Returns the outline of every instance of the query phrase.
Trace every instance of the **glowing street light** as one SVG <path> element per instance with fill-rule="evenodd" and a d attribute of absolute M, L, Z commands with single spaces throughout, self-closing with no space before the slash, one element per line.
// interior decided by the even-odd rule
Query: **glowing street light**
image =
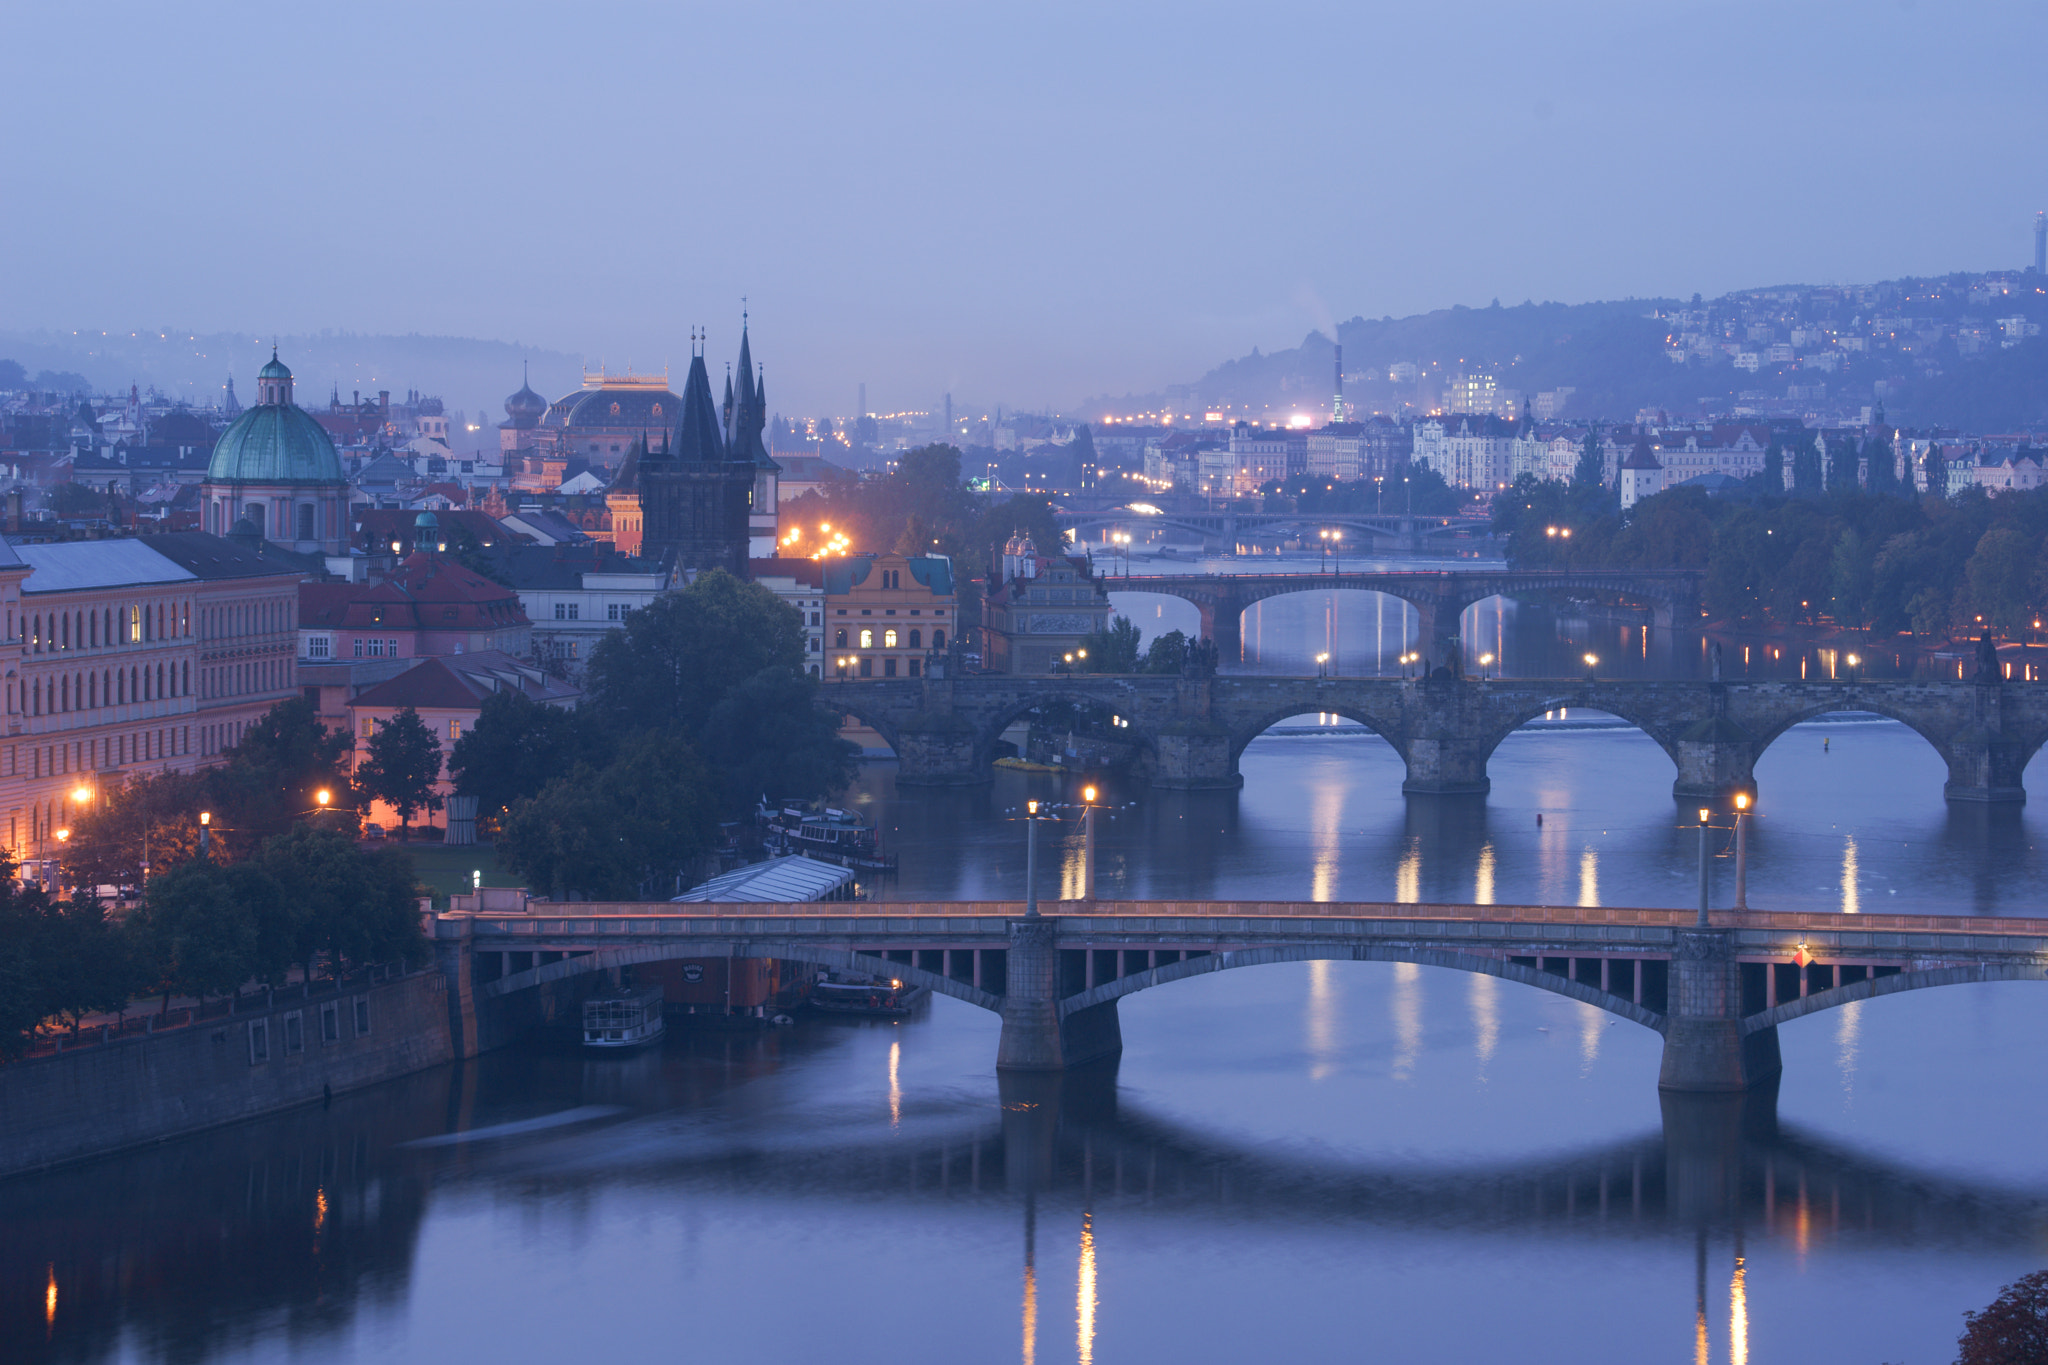
<path fill-rule="evenodd" d="M 1589 681 L 1593 679 L 1594 672 L 1599 662 L 1599 655 L 1588 651 L 1581 657 L 1587 669 Z"/>
<path fill-rule="evenodd" d="M 1495 656 L 1490 652 L 1481 654 L 1479 660 L 1482 670 L 1482 681 L 1486 680 L 1488 676 L 1488 670 L 1495 660 Z"/>
<path fill-rule="evenodd" d="M 1314 658 L 1319 667 L 1319 677 L 1327 677 L 1327 666 L 1330 656 L 1328 652 L 1319 652 Z"/>
<path fill-rule="evenodd" d="M 1747 819 L 1751 798 L 1748 792 L 1738 792 L 1734 799 L 1736 810 L 1735 820 L 1736 838 L 1736 884 L 1734 910 L 1746 912 L 1746 853 Z"/>

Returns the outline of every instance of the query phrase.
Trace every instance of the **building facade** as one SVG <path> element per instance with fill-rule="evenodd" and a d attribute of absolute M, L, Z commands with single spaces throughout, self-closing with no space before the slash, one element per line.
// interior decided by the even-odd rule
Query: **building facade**
<path fill-rule="evenodd" d="M 24 545 L 0 553 L 0 609 L 6 613 L 7 738 L 0 755 L 0 807 L 6 811 L 7 847 L 15 860 L 55 856 L 55 831 L 66 828 L 79 806 L 99 800 L 107 787 L 139 775 L 193 770 L 234 743 L 271 707 L 296 693 L 287 628 L 299 574 L 215 536 L 183 532 L 131 539 Z"/>
<path fill-rule="evenodd" d="M 1041 556 L 1028 536 L 1006 543 L 997 577 L 1001 580 L 990 588 L 983 602 L 983 661 L 985 669 L 1006 674 L 1041 675 L 1065 671 L 1067 657 L 1083 647 L 1087 636 L 1106 630 L 1110 609 L 1106 584 L 1088 572 L 1085 560 Z"/>
<path fill-rule="evenodd" d="M 945 556 L 907 556 L 894 553 L 878 556 L 862 555 L 824 562 L 823 587 L 826 677 L 922 677 L 932 655 L 943 655 L 957 641 L 958 599 L 951 559 Z"/>

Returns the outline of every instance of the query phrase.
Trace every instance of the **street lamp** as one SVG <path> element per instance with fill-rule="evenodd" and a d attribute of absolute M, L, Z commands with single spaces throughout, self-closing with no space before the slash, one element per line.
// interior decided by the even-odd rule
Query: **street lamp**
<path fill-rule="evenodd" d="M 1330 569 L 1330 549 L 1331 531 L 1327 528 L 1322 528 L 1319 533 L 1322 543 L 1322 561 L 1321 571 L 1327 573 Z"/>
<path fill-rule="evenodd" d="M 1698 874 L 1698 893 L 1697 928 L 1709 928 L 1708 894 L 1709 865 L 1708 832 L 1710 828 L 1710 809 L 1699 807 Z"/>
<path fill-rule="evenodd" d="M 1482 653 L 1479 660 L 1482 670 L 1482 681 L 1486 680 L 1488 676 L 1488 670 L 1495 660 L 1495 656 L 1491 653 Z"/>
<path fill-rule="evenodd" d="M 1860 657 L 1854 653 L 1848 653 L 1845 661 L 1849 670 L 1849 681 L 1853 682 L 1855 678 L 1855 671 L 1861 662 Z"/>
<path fill-rule="evenodd" d="M 1027 802 L 1027 861 L 1026 918 L 1039 918 L 1036 894 L 1036 826 L 1039 816 L 1040 800 L 1030 798 Z"/>
<path fill-rule="evenodd" d="M 207 855 L 210 847 L 210 812 L 202 811 L 199 816 L 200 828 L 200 854 L 203 859 Z"/>
<path fill-rule="evenodd" d="M 1599 662 L 1599 658 L 1596 653 L 1588 652 L 1581 657 L 1587 669 L 1588 681 L 1594 680 L 1594 672 Z"/>
<path fill-rule="evenodd" d="M 1751 796 L 1746 792 L 1739 792 L 1735 795 L 1736 863 L 1736 884 L 1734 910 L 1746 912 L 1746 838 L 1748 809 L 1751 803 Z"/>
<path fill-rule="evenodd" d="M 1096 849 L 1095 832 L 1095 804 L 1099 791 L 1093 784 L 1083 785 L 1081 792 L 1083 807 L 1084 854 L 1082 874 L 1081 899 L 1092 903 L 1095 898 Z"/>
<path fill-rule="evenodd" d="M 1319 677 L 1328 677 L 1327 666 L 1330 656 L 1328 652 L 1319 652 L 1315 657 L 1319 670 Z"/>
<path fill-rule="evenodd" d="M 1341 576 L 1341 547 L 1342 533 L 1341 529 L 1334 529 L 1331 533 L 1332 550 L 1334 558 L 1334 573 Z"/>

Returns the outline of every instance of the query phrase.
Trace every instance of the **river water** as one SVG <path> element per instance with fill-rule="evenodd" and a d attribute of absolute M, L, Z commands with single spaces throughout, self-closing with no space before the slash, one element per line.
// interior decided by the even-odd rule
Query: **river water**
<path fill-rule="evenodd" d="M 998 1084 L 995 1018 L 946 998 L 901 1025 L 825 1019 L 759 1034 L 675 1033 L 658 1053 L 595 1061 L 539 1042 L 287 1115 L 0 1188 L 0 1360 L 75 1362 L 738 1360 L 1116 1362 L 1329 1359 L 1555 1362 L 1948 1361 L 1964 1311 L 2048 1260 L 2047 988 L 2016 984 L 1926 990 L 1815 1015 L 1783 1027 L 1783 1085 L 1738 1107 L 1659 1105 L 1657 1037 L 1576 1002 L 1495 979 L 1385 964 L 1321 963 L 1217 973 L 1126 998 L 1120 1064 L 1037 1089 Z M 1690 905 L 1695 844 L 1670 796 L 1670 761 L 1632 729 L 1528 729 L 1502 745 L 1483 800 L 1403 799 L 1400 764 L 1382 742 L 1306 716 L 1252 744 L 1239 793 L 1115 792 L 1100 832 L 1102 895 Z M 1795 728 L 1761 762 L 1749 899 L 1760 908 L 2041 914 L 2042 811 L 1948 809 L 1939 758 L 1902 726 L 1845 719 Z M 969 793 L 898 790 L 890 764 L 870 765 L 852 794 L 903 861 L 884 898 L 1017 897 L 1023 892 L 1021 801 L 1067 795 L 1056 777 L 1009 772 Z M 1042 846 L 1042 895 L 1076 884 L 1079 838 L 1064 824 Z M 1268 605 L 1268 649 L 1315 627 L 1312 605 L 1290 624 Z"/>

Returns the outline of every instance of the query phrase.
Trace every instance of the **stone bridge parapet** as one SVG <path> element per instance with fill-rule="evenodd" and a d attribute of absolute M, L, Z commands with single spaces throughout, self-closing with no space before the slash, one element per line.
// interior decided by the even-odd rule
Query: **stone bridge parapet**
<path fill-rule="evenodd" d="M 1470 794 L 1488 791 L 1487 764 L 1498 745 L 1529 720 L 1566 708 L 1608 712 L 1641 729 L 1672 759 L 1675 800 L 1721 802 L 1756 793 L 1754 767 L 1763 752 L 1791 726 L 1831 713 L 1862 710 L 1895 719 L 1928 740 L 1948 766 L 1945 794 L 1951 801 L 2024 802 L 2023 772 L 2048 736 L 2048 687 L 2012 682 L 1857 680 L 1695 682 L 1582 679 L 1382 679 L 1080 675 L 1046 678 L 985 675 L 950 679 L 851 680 L 824 685 L 824 702 L 874 727 L 897 751 L 903 784 L 943 785 L 986 781 L 996 744 L 1007 727 L 1042 703 L 1065 700 L 1110 715 L 1143 754 L 1152 782 L 1167 789 L 1227 789 L 1241 785 L 1240 757 L 1249 742 L 1278 722 L 1304 714 L 1337 714 L 1367 727 L 1390 744 L 1405 764 L 1404 791 L 1413 794 Z"/>

